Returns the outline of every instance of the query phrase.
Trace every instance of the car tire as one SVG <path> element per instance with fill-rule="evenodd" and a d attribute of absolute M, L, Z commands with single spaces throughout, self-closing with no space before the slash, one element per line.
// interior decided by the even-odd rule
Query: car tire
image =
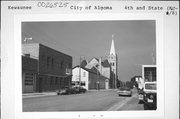
<path fill-rule="evenodd" d="M 148 108 L 147 104 L 144 104 L 144 110 L 148 110 Z"/>

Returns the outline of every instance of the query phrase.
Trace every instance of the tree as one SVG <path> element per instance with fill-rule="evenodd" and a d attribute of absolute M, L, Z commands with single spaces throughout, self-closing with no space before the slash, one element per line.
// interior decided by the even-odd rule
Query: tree
<path fill-rule="evenodd" d="M 117 88 L 122 87 L 123 86 L 123 82 L 121 80 L 117 80 Z"/>
<path fill-rule="evenodd" d="M 130 81 L 126 81 L 125 85 L 127 85 L 125 86 L 131 88 L 131 85 Z"/>
<path fill-rule="evenodd" d="M 132 86 L 131 87 L 132 89 L 134 85 L 137 89 L 138 88 L 138 84 L 136 80 L 136 78 L 141 78 L 141 76 L 135 76 L 131 78 L 131 82 L 130 80 Z"/>

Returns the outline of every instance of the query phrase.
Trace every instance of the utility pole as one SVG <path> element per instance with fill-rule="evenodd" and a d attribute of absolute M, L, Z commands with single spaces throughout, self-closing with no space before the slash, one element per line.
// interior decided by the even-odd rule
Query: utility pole
<path fill-rule="evenodd" d="M 117 88 L 117 80 L 118 68 L 118 58 L 116 53 L 116 67 L 115 71 L 116 69 L 115 80 L 115 88 Z"/>
<path fill-rule="evenodd" d="M 80 55 L 80 59 L 79 70 L 79 88 L 81 85 L 81 57 Z"/>
<path fill-rule="evenodd" d="M 96 66 L 95 64 L 96 72 L 96 76 L 97 74 L 96 79 L 96 88 L 98 91 L 99 87 L 98 89 L 99 84 L 98 73 L 98 68 L 97 67 L 99 66 L 99 62 Z"/>
<path fill-rule="evenodd" d="M 97 72 L 97 91 L 99 88 L 98 87 L 99 83 L 98 76 L 98 70 L 96 68 Z"/>

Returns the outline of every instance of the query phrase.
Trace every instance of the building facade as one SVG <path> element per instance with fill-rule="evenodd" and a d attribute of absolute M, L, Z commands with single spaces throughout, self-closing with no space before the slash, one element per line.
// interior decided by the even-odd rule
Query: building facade
<path fill-rule="evenodd" d="M 89 88 L 89 84 L 88 86 L 89 81 L 88 83 L 89 77 L 89 72 L 84 68 L 79 68 L 79 66 L 77 66 L 73 68 L 72 71 L 72 86 L 79 86 L 79 85 L 81 81 L 81 86 L 88 90 Z M 82 73 L 79 73 L 80 72 Z"/>
<path fill-rule="evenodd" d="M 79 81 L 80 83 L 81 81 L 81 86 L 88 90 L 92 90 L 107 89 L 109 85 L 108 85 L 106 81 L 107 79 L 106 77 L 102 76 L 98 70 L 94 67 L 93 67 L 90 69 L 85 68 L 83 67 L 79 68 L 79 66 L 77 66 L 73 68 L 72 73 L 73 74 L 72 79 L 73 84 L 71 85 L 78 85 L 80 84 Z M 79 73 L 80 72 L 82 73 Z"/>
<path fill-rule="evenodd" d="M 34 59 L 29 56 L 30 55 L 25 55 L 23 56 L 22 57 L 22 93 L 29 93 L 36 92 L 36 88 L 37 74 L 38 74 L 37 71 L 37 61 L 38 63 L 37 59 Z"/>
<path fill-rule="evenodd" d="M 22 44 L 22 53 L 31 57 L 35 59 L 37 59 L 37 71 L 36 88 L 35 92 L 54 91 L 58 89 L 59 89 L 71 86 L 72 74 L 71 76 L 72 62 L 72 57 L 66 54 L 60 52 L 44 45 L 37 43 L 29 43 L 27 44 Z"/>

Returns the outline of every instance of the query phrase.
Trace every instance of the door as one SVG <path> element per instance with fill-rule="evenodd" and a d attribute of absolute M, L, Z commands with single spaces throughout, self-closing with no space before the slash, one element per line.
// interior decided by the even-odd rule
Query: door
<path fill-rule="evenodd" d="M 105 89 L 109 89 L 109 81 L 110 80 L 106 79 L 105 84 Z"/>
<path fill-rule="evenodd" d="M 42 77 L 39 77 L 39 92 L 42 92 Z"/>
<path fill-rule="evenodd" d="M 33 92 L 34 78 L 34 73 L 25 73 L 25 77 L 24 86 L 24 92 L 27 93 L 32 93 Z"/>

